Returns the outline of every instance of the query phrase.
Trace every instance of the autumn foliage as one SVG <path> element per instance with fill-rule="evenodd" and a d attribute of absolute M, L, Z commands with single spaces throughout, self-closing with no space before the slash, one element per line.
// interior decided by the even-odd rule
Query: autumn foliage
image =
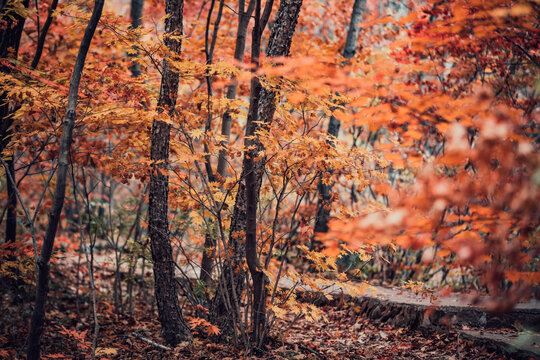
<path fill-rule="evenodd" d="M 98 323 L 100 309 L 133 314 L 135 307 L 152 305 L 152 256 L 148 214 L 151 177 L 168 176 L 168 233 L 178 293 L 170 292 L 191 305 L 185 322 L 194 335 L 233 343 L 250 353 L 264 347 L 268 337 L 280 337 L 272 325 L 288 320 L 324 321 L 327 317 L 316 305 L 302 299 L 306 289 L 329 299 L 328 289 L 335 286 L 354 296 L 370 290 L 370 284 L 419 284 L 435 291 L 443 288 L 489 295 L 488 309 L 499 311 L 511 310 L 516 303 L 539 295 L 540 169 L 538 106 L 540 53 L 539 2 L 532 0 L 461 0 L 393 2 L 365 1 L 355 55 L 344 57 L 353 1 L 185 1 L 183 12 L 183 33 L 164 34 L 165 3 L 145 1 L 141 27 L 124 15 L 131 5 L 121 1 L 106 3 L 89 51 L 82 75 L 69 161 L 67 192 L 52 259 L 52 273 L 70 269 L 68 292 L 79 302 L 80 294 L 93 293 L 94 323 Z M 4 139 L 1 207 L 8 210 L 15 194 L 7 184 L 16 184 L 16 240 L 0 243 L 0 278 L 8 291 L 31 298 L 53 193 L 70 83 L 78 48 L 94 2 L 83 0 L 54 2 L 9 0 L 0 10 L 2 34 L 14 27 L 13 14 L 26 19 L 18 53 L 12 47 L 0 60 L 0 83 L 6 108 Z M 157 122 L 170 129 L 167 160 L 152 161 L 151 148 Z M 180 77 L 176 105 L 157 105 L 166 71 Z M 83 352 L 96 356 L 98 326 L 92 336 L 63 327 L 64 336 L 79 337 Z M 329 233 L 313 232 L 320 206 L 330 211 Z M 51 17 L 39 63 L 34 65 L 37 44 L 46 18 Z M 284 31 L 291 31 L 290 48 L 280 48 L 275 39 Z M 336 136 L 328 133 L 329 120 L 339 121 L 341 133 Z M 329 187 L 329 201 L 319 202 L 321 183 Z M 278 14 L 287 12 L 288 20 L 280 34 Z M 243 20 L 245 48 L 238 49 Z M 207 275 L 200 272 L 202 255 L 206 260 Z M 181 42 L 181 52 L 170 49 L 172 43 Z M 256 33 L 254 16 L 262 33 Z"/>

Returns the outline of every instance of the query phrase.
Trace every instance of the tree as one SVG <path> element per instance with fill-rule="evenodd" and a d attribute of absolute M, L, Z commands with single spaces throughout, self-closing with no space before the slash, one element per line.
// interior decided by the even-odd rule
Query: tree
<path fill-rule="evenodd" d="M 238 26 L 236 34 L 235 44 L 234 59 L 242 63 L 245 50 L 246 38 L 247 30 L 251 16 L 255 8 L 256 0 L 250 0 L 247 9 L 245 9 L 245 0 L 239 1 L 238 18 Z M 213 258 L 215 254 L 208 249 L 214 248 L 216 244 L 215 240 L 212 235 L 208 235 L 205 239 L 204 251 L 202 256 L 201 265 L 201 273 L 200 277 L 206 284 L 210 284 L 212 271 L 214 266 L 214 262 Z M 221 130 L 221 134 L 228 139 L 221 144 L 225 147 L 228 146 L 231 133 L 231 129 L 232 119 L 230 111 L 226 110 L 223 116 Z M 226 150 L 222 149 L 219 153 L 217 168 L 218 174 L 223 180 L 226 176 L 227 159 Z M 236 99 L 238 88 L 238 82 L 234 81 L 227 87 L 227 99 L 232 100 Z"/>
<path fill-rule="evenodd" d="M 263 145 L 257 137 L 257 132 L 268 127 L 272 122 L 275 110 L 276 93 L 278 89 L 264 88 L 257 77 L 252 77 L 251 86 L 250 103 L 246 128 L 245 152 L 242 169 L 241 181 L 235 204 L 231 228 L 231 237 L 235 237 L 240 233 L 245 233 L 245 257 L 253 282 L 253 342 L 257 347 L 264 342 L 265 335 L 266 299 L 266 280 L 260 264 L 257 252 L 257 209 L 265 162 L 264 158 L 256 160 L 263 149 Z M 287 56 L 289 52 L 300 10 L 302 4 L 301 0 L 281 1 L 269 40 L 266 55 L 272 57 Z M 262 29 L 260 0 L 255 7 L 255 24 L 252 37 L 251 59 L 256 68 L 259 64 L 259 58 Z M 221 289 L 226 288 L 236 292 L 236 287 L 226 283 Z M 235 251 L 234 257 L 243 247 L 239 246 Z M 221 302 L 218 291 L 217 298 Z"/>
<path fill-rule="evenodd" d="M 243 291 L 246 274 L 243 268 L 245 257 L 245 243 L 238 237 L 245 233 L 247 217 L 246 211 L 245 176 L 241 175 L 233 212 L 225 257 L 215 295 L 211 305 L 211 320 L 219 325 L 223 334 L 233 334 L 236 342 L 236 332 L 237 326 L 241 321 L 239 316 L 240 310 L 240 299 Z M 239 26 L 236 43 L 235 58 L 242 58 L 245 45 L 245 32 L 249 23 L 248 13 L 256 10 L 255 18 L 257 22 L 254 26 L 252 34 L 251 57 L 252 71 L 256 70 L 259 61 L 261 36 L 272 12 L 273 1 L 267 1 L 262 15 L 260 10 L 261 5 L 259 0 L 255 0 L 250 3 L 246 14 L 239 21 Z M 222 134 L 228 137 L 230 136 L 231 116 L 228 109 L 223 116 L 222 125 Z M 221 150 L 218 161 L 218 170 L 222 177 L 225 173 L 225 152 Z M 234 98 L 237 86 L 233 81 L 227 92 L 229 97 Z M 250 97 L 250 112 L 252 108 L 252 100 L 256 90 L 254 86 L 257 82 L 252 79 Z M 228 316 L 232 311 L 233 317 Z"/>
<path fill-rule="evenodd" d="M 169 181 L 168 173 L 169 143 L 171 123 L 159 118 L 164 111 L 171 119 L 175 118 L 175 109 L 179 80 L 178 72 L 170 65 L 168 59 L 163 59 L 161 88 L 158 103 L 158 118 L 153 121 L 151 140 L 151 150 L 152 170 L 150 178 L 149 195 L 149 231 L 154 268 L 155 294 L 164 339 L 173 346 L 192 337 L 183 319 L 178 301 L 175 274 L 175 268 L 169 234 L 168 205 Z M 181 52 L 181 37 L 183 29 L 183 0 L 167 0 L 166 4 L 165 37 L 165 42 L 174 60 Z"/>
<path fill-rule="evenodd" d="M 250 355 L 270 351 L 274 341 L 284 341 L 295 322 L 319 321 L 327 315 L 304 295 L 307 289 L 318 299 L 331 297 L 327 290 L 341 289 L 354 297 L 369 288 L 363 279 L 396 286 L 408 281 L 459 290 L 476 288 L 499 298 L 488 306 L 501 310 L 537 290 L 538 180 L 537 68 L 538 54 L 537 5 L 530 1 L 454 0 L 407 4 L 411 12 L 402 18 L 396 2 L 270 0 L 167 2 L 146 0 L 143 17 L 140 1 L 132 1 L 131 15 L 104 11 L 83 67 L 68 159 L 71 185 L 64 193 L 64 211 L 48 220 L 46 210 L 60 211 L 59 199 L 48 189 L 57 185 L 57 196 L 68 180 L 55 177 L 63 127 L 64 110 L 71 94 L 67 85 L 76 60 L 80 37 L 90 17 L 86 2 L 30 4 L 16 60 L 11 53 L 0 61 L 5 70 L 0 77 L 2 96 L 9 101 L 13 125 L 3 160 L 16 153 L 14 165 L 0 185 L 12 184 L 25 217 L 18 225 L 17 242 L 0 243 L 0 279 L 22 279 L 21 286 L 2 293 L 3 299 L 18 300 L 33 289 L 34 274 L 38 275 L 38 292 L 43 300 L 43 261 L 34 270 L 34 252 L 47 259 L 50 277 L 63 295 L 61 303 L 74 301 L 76 326 L 62 318 L 63 333 L 81 345 L 74 357 L 90 356 L 85 292 L 90 284 L 94 323 L 113 320 L 129 307 L 132 316 L 155 323 L 170 347 L 198 338 L 205 343 L 230 342 Z M 94 332 L 93 350 L 109 352 L 112 340 Z M 0 201 L 6 214 L 8 201 L 2 190 Z M 45 245 L 39 231 L 49 225 Z M 149 261 L 153 260 L 154 276 L 148 279 Z M 163 349 L 159 340 L 142 338 Z M 315 238 L 325 245 L 309 247 Z M 165 29 L 154 24 L 165 19 Z M 155 303 L 160 318 L 153 319 Z M 47 350 L 57 347 L 47 340 Z M 102 289 L 112 287 L 111 297 Z"/>
<path fill-rule="evenodd" d="M 325 183 L 324 175 L 321 175 L 321 179 L 318 186 L 319 198 L 317 208 L 316 218 L 314 228 L 314 233 L 324 233 L 328 232 L 328 219 L 330 215 L 330 206 L 332 194 L 332 185 Z M 366 1 L 364 0 L 355 0 L 352 11 L 343 56 L 343 57 L 348 60 L 355 56 L 357 45 L 360 30 L 359 24 L 363 15 Z M 341 124 L 335 116 L 331 116 L 328 126 L 328 135 L 337 139 Z M 328 143 L 332 144 L 331 139 Z M 331 174 L 332 170 L 327 171 Z"/>
<path fill-rule="evenodd" d="M 6 28 L 1 30 L 0 38 L 2 38 L 0 53 L 1 59 L 7 59 L 11 56 L 17 57 L 20 41 L 26 18 L 25 17 L 28 5 L 27 0 L 13 6 L 7 5 L 7 9 L 3 15 L 6 17 Z M 6 226 L 6 241 L 14 242 L 16 238 L 17 226 L 16 211 L 17 205 L 16 184 L 15 163 L 14 158 L 15 154 L 14 152 L 6 162 L 7 166 L 6 187 L 8 200 Z M 8 101 L 2 101 L 0 113 L 2 120 L 2 125 L 0 129 L 0 157 L 9 144 L 12 133 L 12 128 L 14 125 L 13 116 L 19 109 L 18 104 L 12 104 Z M 37 43 L 35 53 L 30 66 L 33 70 L 38 66 L 43 50 L 48 32 L 53 19 L 53 14 L 57 7 L 58 1 L 54 0 L 50 5 L 47 18 L 41 30 Z M 7 74 L 11 72 L 11 68 L 3 64 L 0 71 Z M 1 96 L 5 98 L 5 93 Z"/>
<path fill-rule="evenodd" d="M 69 164 L 69 156 L 75 122 L 79 86 L 86 58 L 92 39 L 100 18 L 104 4 L 104 0 L 96 0 L 92 14 L 82 39 L 70 83 L 68 102 L 64 122 L 58 157 L 58 168 L 52 206 L 49 215 L 48 223 L 40 255 L 37 264 L 37 279 L 36 296 L 30 331 L 28 337 L 28 347 L 27 356 L 29 360 L 40 359 L 40 339 L 43 327 L 49 279 L 49 263 L 52 253 L 55 238 L 64 202 Z"/>
<path fill-rule="evenodd" d="M 142 19 L 144 3 L 144 0 L 132 0 L 130 10 L 130 16 L 132 24 L 132 28 L 135 29 L 140 28 L 142 24 Z M 137 77 L 141 75 L 140 64 L 134 63 L 131 68 L 131 71 L 134 77 Z"/>
<path fill-rule="evenodd" d="M 2 9 L 2 20 L 7 22 L 0 31 L 0 59 L 6 59 L 12 57 L 16 59 L 19 50 L 19 46 L 26 18 L 26 13 L 28 6 L 28 0 L 19 3 L 7 4 Z M 10 101 L 6 98 L 5 91 L 0 96 L 0 117 L 1 121 L 0 132 L 0 156 L 4 157 L 4 151 L 9 144 L 12 133 L 13 117 L 12 119 L 13 112 L 10 108 Z M 16 238 L 17 224 L 16 210 L 17 206 L 17 198 L 15 189 L 16 184 L 6 180 L 7 198 L 8 196 L 6 227 L 5 237 L 6 241 L 14 242 Z M 11 178 L 15 181 L 14 154 L 10 155 L 6 162 Z M 0 68 L 1 73 L 9 73 L 11 69 L 3 64 Z"/>
<path fill-rule="evenodd" d="M 393 58 L 395 66 L 392 75 L 384 71 L 374 72 L 373 90 L 385 81 L 384 90 L 378 92 L 380 104 L 362 109 L 352 122 L 368 125 L 362 117 L 370 114 L 370 129 L 386 127 L 399 141 L 398 146 L 387 143 L 385 155 L 393 169 L 397 190 L 391 191 L 384 186 L 391 207 L 383 211 L 367 212 L 353 219 L 342 219 L 334 221 L 332 236 L 358 247 L 360 237 L 368 244 L 395 244 L 405 249 L 426 250 L 422 256 L 427 271 L 436 266 L 465 269 L 480 277 L 492 300 L 487 306 L 498 311 L 510 309 L 518 299 L 530 293 L 535 278 L 535 257 L 538 253 L 538 244 L 533 239 L 538 233 L 538 206 L 531 203 L 540 190 L 533 179 L 539 168 L 537 122 L 533 119 L 537 110 L 535 77 L 531 76 L 538 67 L 538 60 L 527 50 L 537 47 L 538 29 L 527 25 L 538 15 L 538 10 L 531 3 L 475 2 L 450 1 L 435 4 L 394 23 L 409 36 L 407 43 L 394 46 Z M 414 181 L 406 180 L 406 173 L 414 174 Z M 329 240 L 328 245 L 337 246 L 337 242 Z"/>

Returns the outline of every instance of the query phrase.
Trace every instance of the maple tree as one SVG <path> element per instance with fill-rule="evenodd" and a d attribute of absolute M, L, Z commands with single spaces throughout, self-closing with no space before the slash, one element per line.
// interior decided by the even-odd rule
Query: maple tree
<path fill-rule="evenodd" d="M 168 192 L 169 188 L 167 172 L 169 153 L 169 141 L 171 124 L 158 118 L 162 112 L 168 112 L 169 116 L 173 117 L 178 89 L 179 77 L 168 60 L 164 58 L 162 69 L 162 79 L 157 113 L 158 119 L 153 121 L 151 140 L 151 148 L 152 172 L 150 177 L 149 196 L 149 230 L 154 268 L 155 288 L 160 320 L 162 324 L 164 337 L 168 343 L 174 345 L 190 336 L 179 307 L 174 276 L 174 268 L 169 236 L 168 209 Z M 181 53 L 181 42 L 179 38 L 182 34 L 183 28 L 183 1 L 174 1 L 166 2 L 165 43 L 172 54 L 170 60 L 175 61 Z"/>
<path fill-rule="evenodd" d="M 464 3 L 456 1 L 445 5 L 439 4 L 400 21 L 402 26 L 419 17 L 408 32 L 411 40 L 399 41 L 394 54 L 398 64 L 394 71 L 404 74 L 404 80 L 398 84 L 393 78 L 383 91 L 380 107 L 386 107 L 393 113 L 392 126 L 402 150 L 389 146 L 389 157 L 398 171 L 413 171 L 416 176 L 412 187 L 404 180 L 398 193 L 392 195 L 391 211 L 365 213 L 358 222 L 350 222 L 347 229 L 337 224 L 351 242 L 352 228 L 371 229 L 361 234 L 368 239 L 375 235 L 377 243 L 390 242 L 406 248 L 434 247 L 425 258 L 426 263 L 442 256 L 447 264 L 462 265 L 475 265 L 475 270 L 483 273 L 490 293 L 499 299 L 492 306 L 507 308 L 527 292 L 525 284 L 534 285 L 539 281 L 535 274 L 538 252 L 537 236 L 538 226 L 538 206 L 533 204 L 538 196 L 538 188 L 534 179 L 538 170 L 536 113 L 536 79 L 532 75 L 525 81 L 513 83 L 507 80 L 517 73 L 528 74 L 539 66 L 527 49 L 536 48 L 535 29 L 523 24 L 522 20 L 535 14 L 534 5 L 522 3 L 508 7 L 503 3 Z M 510 288 L 503 283 L 505 279 L 515 284 Z M 477 61 L 473 66 L 466 60 L 472 58 Z"/>
<path fill-rule="evenodd" d="M 182 0 L 114 2 L 7 0 L 0 9 L 1 156 L 4 169 L 2 202 L 6 241 L 0 245 L 0 276 L 21 299 L 24 291 L 36 295 L 28 341 L 28 358 L 39 358 L 49 279 L 60 286 L 59 273 L 70 274 L 66 292 L 73 292 L 78 316 L 83 302 L 89 305 L 93 328 L 59 328 L 58 332 L 78 343 L 78 350 L 93 358 L 116 354 L 99 345 L 100 322 L 118 315 L 156 308 L 165 350 L 202 337 L 240 347 L 249 355 L 265 349 L 272 338 L 285 339 L 298 321 L 322 322 L 331 317 L 307 299 L 333 298 L 332 288 L 354 297 L 369 291 L 375 282 L 398 284 L 435 297 L 432 285 L 489 294 L 486 306 L 492 310 L 509 310 L 519 301 L 538 295 L 540 165 L 538 123 L 539 9 L 536 1 L 431 0 L 423 2 L 260 0 L 186 2 Z"/>

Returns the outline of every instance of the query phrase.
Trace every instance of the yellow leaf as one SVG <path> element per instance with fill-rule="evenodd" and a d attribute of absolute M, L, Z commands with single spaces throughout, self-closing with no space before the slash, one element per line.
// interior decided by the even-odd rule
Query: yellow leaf
<path fill-rule="evenodd" d="M 113 356 L 118 354 L 118 349 L 114 348 L 103 348 L 99 347 L 97 348 L 96 349 L 96 355 L 101 356 Z"/>
<path fill-rule="evenodd" d="M 205 132 L 201 129 L 196 129 L 192 131 L 191 130 L 191 135 L 194 139 L 198 139 L 203 137 L 204 133 Z"/>
<path fill-rule="evenodd" d="M 192 224 L 198 226 L 202 225 L 204 223 L 204 219 L 200 216 L 198 212 L 194 211 L 191 211 L 190 214 Z"/>

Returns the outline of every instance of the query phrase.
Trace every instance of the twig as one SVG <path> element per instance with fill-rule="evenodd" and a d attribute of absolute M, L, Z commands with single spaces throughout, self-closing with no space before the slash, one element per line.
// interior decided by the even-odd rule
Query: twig
<path fill-rule="evenodd" d="M 506 40 L 510 42 L 520 50 L 523 52 L 523 53 L 535 66 L 540 67 L 540 65 L 531 54 L 518 43 L 506 36 L 507 35 L 503 36 Z"/>
<path fill-rule="evenodd" d="M 305 345 L 299 343 L 285 342 L 284 343 L 294 347 L 294 346 L 298 346 L 298 347 L 315 355 L 317 358 L 325 360 L 327 359 L 324 355 L 317 351 Z"/>
<path fill-rule="evenodd" d="M 160 349 L 167 351 L 171 351 L 172 349 L 172 348 L 162 345 L 151 340 L 143 336 L 136 332 L 131 333 L 136 337 L 145 342 Z"/>
<path fill-rule="evenodd" d="M 5 169 L 6 176 L 11 183 L 14 189 L 15 193 L 24 212 L 31 232 L 33 248 L 34 250 L 34 260 L 36 265 L 36 269 L 38 269 L 37 265 L 38 261 L 38 255 L 36 239 L 35 232 L 34 224 L 35 218 L 30 218 L 30 214 L 24 204 L 21 196 L 17 188 L 15 180 L 12 176 L 8 167 L 4 160 L 0 158 L 0 162 L 1 162 Z M 36 215 L 38 211 L 39 203 L 36 211 Z"/>

